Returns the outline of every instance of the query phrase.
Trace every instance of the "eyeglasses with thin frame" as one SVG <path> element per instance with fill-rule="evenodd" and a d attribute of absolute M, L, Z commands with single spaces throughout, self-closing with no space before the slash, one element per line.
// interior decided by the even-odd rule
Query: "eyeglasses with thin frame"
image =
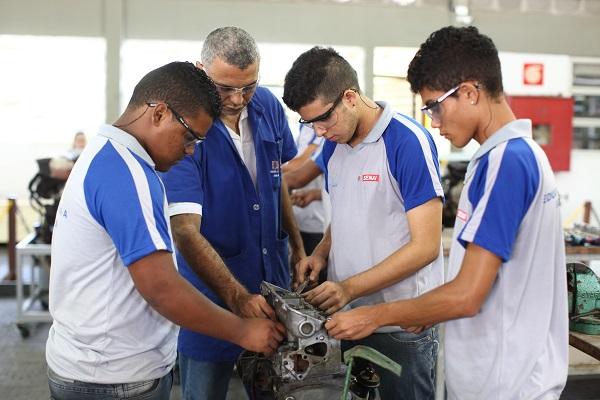
<path fill-rule="evenodd" d="M 314 118 L 310 120 L 305 120 L 301 117 L 298 122 L 312 129 L 319 128 L 325 130 L 330 128 L 337 123 L 337 116 L 334 120 L 330 119 L 335 109 L 341 101 L 345 92 L 350 89 L 345 89 L 337 98 L 330 109 L 323 114 Z"/>
<path fill-rule="evenodd" d="M 185 148 L 193 147 L 198 143 L 205 140 L 205 137 L 201 136 L 192 129 L 186 122 L 168 103 L 164 103 L 167 107 L 173 114 L 175 117 L 187 130 L 182 136 L 182 140 Z M 147 102 L 146 104 L 150 107 L 156 107 L 159 103 L 155 103 Z"/>
<path fill-rule="evenodd" d="M 441 103 L 447 98 L 457 91 L 461 87 L 458 85 L 448 91 L 437 100 L 421 108 L 421 111 L 431 118 L 434 121 L 439 122 L 441 119 L 444 111 Z"/>
<path fill-rule="evenodd" d="M 234 87 L 226 85 L 219 84 L 213 81 L 218 91 L 222 96 L 229 97 L 238 93 L 241 93 L 242 96 L 248 94 L 253 93 L 256 89 L 259 84 L 260 75 L 257 80 L 253 83 L 249 85 L 239 88 Z"/>

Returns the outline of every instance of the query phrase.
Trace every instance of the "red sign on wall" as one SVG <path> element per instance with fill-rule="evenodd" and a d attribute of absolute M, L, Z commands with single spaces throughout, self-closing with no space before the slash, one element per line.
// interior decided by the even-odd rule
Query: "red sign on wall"
<path fill-rule="evenodd" d="M 533 127 L 533 138 L 540 145 L 547 155 L 554 172 L 569 171 L 573 132 L 572 124 L 573 116 L 573 98 L 541 97 L 506 96 L 506 100 L 517 118 L 531 119 Z"/>
<path fill-rule="evenodd" d="M 525 63 L 523 70 L 523 85 L 532 85 L 539 86 L 543 85 L 544 71 L 544 65 L 540 63 Z"/>

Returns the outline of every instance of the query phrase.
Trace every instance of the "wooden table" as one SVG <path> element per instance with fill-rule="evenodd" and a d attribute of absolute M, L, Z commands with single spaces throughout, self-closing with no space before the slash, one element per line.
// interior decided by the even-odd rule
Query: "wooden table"
<path fill-rule="evenodd" d="M 600 246 L 565 246 L 565 252 L 567 261 L 572 260 L 586 263 L 593 260 L 600 260 Z"/>
<path fill-rule="evenodd" d="M 569 336 L 569 343 L 572 347 L 576 348 L 581 351 L 598 360 L 600 360 L 600 335 L 593 335 L 570 331 Z"/>

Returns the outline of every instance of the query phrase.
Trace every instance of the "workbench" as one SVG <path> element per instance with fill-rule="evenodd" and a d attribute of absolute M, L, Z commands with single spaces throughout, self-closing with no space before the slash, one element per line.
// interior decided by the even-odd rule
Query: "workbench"
<path fill-rule="evenodd" d="M 565 246 L 565 252 L 567 261 L 572 260 L 586 263 L 590 261 L 596 260 L 600 260 L 600 246 Z"/>
<path fill-rule="evenodd" d="M 593 335 L 570 331 L 569 336 L 569 344 L 573 347 L 594 358 L 600 361 L 600 335 Z"/>

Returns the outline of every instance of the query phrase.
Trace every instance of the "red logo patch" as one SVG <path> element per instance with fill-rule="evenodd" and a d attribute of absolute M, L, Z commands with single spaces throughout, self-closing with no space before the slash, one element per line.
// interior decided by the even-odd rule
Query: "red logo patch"
<path fill-rule="evenodd" d="M 465 221 L 467 221 L 468 216 L 466 212 L 460 209 L 458 209 L 457 212 L 457 217 L 462 220 Z"/>
<path fill-rule="evenodd" d="M 377 174 L 363 174 L 362 177 L 362 181 L 365 182 L 379 182 L 379 175 Z"/>

